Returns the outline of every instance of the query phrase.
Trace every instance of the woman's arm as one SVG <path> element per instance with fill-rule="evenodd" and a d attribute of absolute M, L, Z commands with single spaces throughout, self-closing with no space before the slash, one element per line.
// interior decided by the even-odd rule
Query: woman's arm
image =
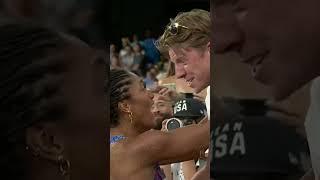
<path fill-rule="evenodd" d="M 169 164 L 177 162 L 180 162 L 197 158 L 199 156 L 199 152 L 204 149 L 207 149 L 209 145 L 210 125 L 208 121 L 201 124 L 191 125 L 171 131 L 165 132 L 155 130 L 151 130 L 140 135 L 136 139 L 132 144 L 134 152 L 139 154 L 143 158 L 143 162 L 150 164 Z"/>

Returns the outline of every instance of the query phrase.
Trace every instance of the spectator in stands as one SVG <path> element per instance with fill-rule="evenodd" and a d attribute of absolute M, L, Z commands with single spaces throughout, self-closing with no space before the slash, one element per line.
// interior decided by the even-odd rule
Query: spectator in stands
<path fill-rule="evenodd" d="M 155 92 L 153 100 L 154 102 L 152 106 L 152 112 L 154 115 L 155 120 L 157 125 L 156 126 L 154 129 L 161 130 L 162 128 L 162 122 L 166 119 L 173 117 L 173 101 L 171 101 L 171 99 L 166 98 L 166 97 L 156 93 Z"/>
<path fill-rule="evenodd" d="M 113 54 L 117 54 L 116 49 L 116 45 L 115 44 L 111 44 L 110 47 L 110 56 L 112 57 Z"/>
<path fill-rule="evenodd" d="M 135 47 L 135 45 L 140 45 L 141 47 L 141 42 L 140 42 L 137 34 L 133 34 L 132 36 L 132 40 L 130 44 L 132 47 Z"/>
<path fill-rule="evenodd" d="M 123 66 L 118 56 L 119 55 L 114 54 L 111 58 L 110 68 L 113 69 L 119 68 L 123 68 Z"/>
<path fill-rule="evenodd" d="M 141 69 L 142 67 L 142 63 L 144 59 L 144 56 L 141 48 L 139 44 L 135 44 L 133 47 L 134 54 L 132 67 L 131 69 L 132 71 L 136 71 L 139 72 L 140 75 L 142 75 Z"/>
<path fill-rule="evenodd" d="M 1 41 L 0 50 L 1 75 L 0 96 L 1 120 L 0 130 L 1 152 L 0 158 L 1 176 L 5 179 L 41 179 L 52 180 L 75 179 L 83 180 L 92 179 L 105 179 L 107 175 L 106 168 L 107 166 L 105 136 L 106 125 L 105 118 L 105 98 L 104 94 L 105 64 L 104 57 L 98 54 L 86 44 L 75 38 L 52 30 L 41 25 L 37 25 L 30 22 L 20 22 L 2 19 L 0 26 L 0 37 Z"/>
<path fill-rule="evenodd" d="M 160 60 L 160 54 L 155 45 L 155 43 L 156 39 L 152 37 L 151 32 L 150 30 L 146 30 L 145 34 L 145 38 L 143 42 L 143 48 L 145 52 L 145 56 L 148 64 L 157 64 Z"/>
<path fill-rule="evenodd" d="M 147 70 L 146 77 L 144 78 L 144 82 L 146 86 L 147 89 L 151 89 L 155 88 L 158 84 L 158 80 L 156 78 L 157 72 L 156 68 L 152 66 L 152 67 Z"/>
<path fill-rule="evenodd" d="M 128 37 L 122 37 L 121 40 L 123 50 L 126 46 L 130 46 L 130 41 Z M 120 50 L 120 52 L 121 52 L 121 51 Z"/>
<path fill-rule="evenodd" d="M 124 68 L 128 69 L 126 70 L 131 70 L 132 66 L 134 62 L 134 54 L 131 46 L 128 45 L 124 47 L 124 49 L 120 51 L 120 58 L 122 65 L 123 63 Z"/>

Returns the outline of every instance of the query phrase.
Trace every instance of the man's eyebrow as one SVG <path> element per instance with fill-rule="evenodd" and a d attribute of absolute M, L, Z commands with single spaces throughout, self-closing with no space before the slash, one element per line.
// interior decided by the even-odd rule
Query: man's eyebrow
<path fill-rule="evenodd" d="M 142 83 L 143 83 L 143 79 L 141 78 L 139 78 L 139 82 Z"/>
<path fill-rule="evenodd" d="M 180 56 L 176 58 L 175 61 L 176 62 L 183 62 L 184 60 L 184 56 Z"/>
<path fill-rule="evenodd" d="M 162 103 L 166 103 L 166 101 L 160 100 L 156 100 L 155 103 L 159 103 L 157 104 Z"/>

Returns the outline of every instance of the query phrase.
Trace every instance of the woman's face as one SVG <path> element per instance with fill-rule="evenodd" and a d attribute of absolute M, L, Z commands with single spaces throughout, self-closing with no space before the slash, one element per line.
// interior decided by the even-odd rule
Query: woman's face
<path fill-rule="evenodd" d="M 113 67 L 117 67 L 119 64 L 119 60 L 116 56 L 112 56 L 111 60 L 111 64 Z"/>
<path fill-rule="evenodd" d="M 104 58 L 107 56 L 98 55 L 96 51 L 88 47 L 87 45 L 80 42 L 73 42 L 69 47 L 65 49 L 64 54 L 67 62 L 68 70 L 65 75 L 65 81 L 62 85 L 67 105 L 69 109 L 66 119 L 62 121 L 58 122 L 62 138 L 64 142 L 64 157 L 69 160 L 71 164 L 71 179 L 105 179 L 107 176 L 107 159 L 106 155 L 107 149 L 107 141 L 106 137 L 107 133 L 107 121 L 105 109 L 107 109 L 105 104 L 106 100 L 104 93 L 104 84 L 106 76 L 105 71 L 106 66 Z"/>
<path fill-rule="evenodd" d="M 132 75 L 132 81 L 131 86 L 129 92 L 130 94 L 130 98 L 128 99 L 128 103 L 133 114 L 133 123 L 136 128 L 140 128 L 138 129 L 143 131 L 152 129 L 156 126 L 156 122 L 154 117 L 151 111 L 151 108 L 153 104 L 153 94 L 150 92 L 145 88 L 143 80 L 137 76 L 133 74 Z"/>

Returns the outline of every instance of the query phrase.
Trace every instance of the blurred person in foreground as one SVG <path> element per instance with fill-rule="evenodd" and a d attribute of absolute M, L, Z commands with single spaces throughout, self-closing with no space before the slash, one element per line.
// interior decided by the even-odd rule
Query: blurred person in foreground
<path fill-rule="evenodd" d="M 263 99 L 243 99 L 226 97 L 222 99 L 224 107 L 224 116 L 223 121 L 215 121 L 215 124 L 212 126 L 214 139 L 213 148 L 214 152 L 212 169 L 215 179 L 220 180 L 230 180 L 234 179 L 249 180 L 257 179 L 266 180 L 298 180 L 310 166 L 307 143 L 305 137 L 296 132 L 295 128 L 283 123 L 276 118 L 268 116 L 269 112 L 273 110 L 266 103 L 267 101 Z"/>
<path fill-rule="evenodd" d="M 212 2 L 212 16 L 215 23 L 213 30 L 213 40 L 215 43 L 214 51 L 218 54 L 222 55 L 231 52 L 237 52 L 241 57 L 242 62 L 250 65 L 253 77 L 258 81 L 271 87 L 273 95 L 276 100 L 283 100 L 312 80 L 320 75 L 319 64 L 320 53 L 319 55 L 320 25 L 319 20 L 320 16 L 318 9 L 320 2 L 313 0 L 300 1 L 278 0 L 262 0 L 258 3 L 253 0 L 241 0 L 237 1 L 227 0 L 216 0 Z M 316 78 L 311 87 L 310 106 L 305 123 L 306 133 L 310 149 L 313 170 L 310 170 L 303 179 L 320 180 L 320 142 L 318 139 L 320 131 L 320 123 L 319 119 L 320 115 L 319 97 L 320 93 L 320 80 Z"/>
<path fill-rule="evenodd" d="M 206 117 L 203 123 L 182 128 L 169 132 L 154 130 L 157 124 L 152 113 L 153 98 L 153 94 L 145 88 L 142 78 L 128 71 L 119 69 L 110 71 L 110 111 L 111 117 L 110 126 L 110 162 L 111 168 L 110 179 L 115 180 L 131 179 L 136 180 L 150 179 L 161 180 L 165 178 L 159 166 L 160 165 L 173 163 L 193 159 L 198 157 L 201 150 L 208 148 L 209 144 L 208 139 L 210 135 L 210 127 Z"/>
<path fill-rule="evenodd" d="M 177 78 L 183 79 L 187 82 L 189 87 L 193 89 L 195 93 L 198 93 L 210 85 L 210 41 L 211 21 L 209 12 L 204 10 L 195 9 L 188 12 L 179 13 L 174 19 L 170 19 L 170 22 L 156 43 L 159 50 L 164 56 L 169 58 L 175 65 L 175 74 Z M 210 169 L 209 162 L 193 179 L 201 179 L 203 180 L 211 178 L 209 174 Z M 210 88 L 208 88 L 206 102 L 209 118 L 210 120 Z"/>
<path fill-rule="evenodd" d="M 0 61 L 1 65 L 0 78 L 0 95 L 1 99 L 0 104 L 1 111 L 0 140 L 2 145 L 1 149 L 0 163 L 2 179 L 14 179 L 55 180 L 76 179 L 80 180 L 95 179 L 105 179 L 107 175 L 107 165 L 105 135 L 106 128 L 104 82 L 106 77 L 105 72 L 105 58 L 83 42 L 75 38 L 28 21 L 5 20 L 1 18 L 0 25 Z"/>

